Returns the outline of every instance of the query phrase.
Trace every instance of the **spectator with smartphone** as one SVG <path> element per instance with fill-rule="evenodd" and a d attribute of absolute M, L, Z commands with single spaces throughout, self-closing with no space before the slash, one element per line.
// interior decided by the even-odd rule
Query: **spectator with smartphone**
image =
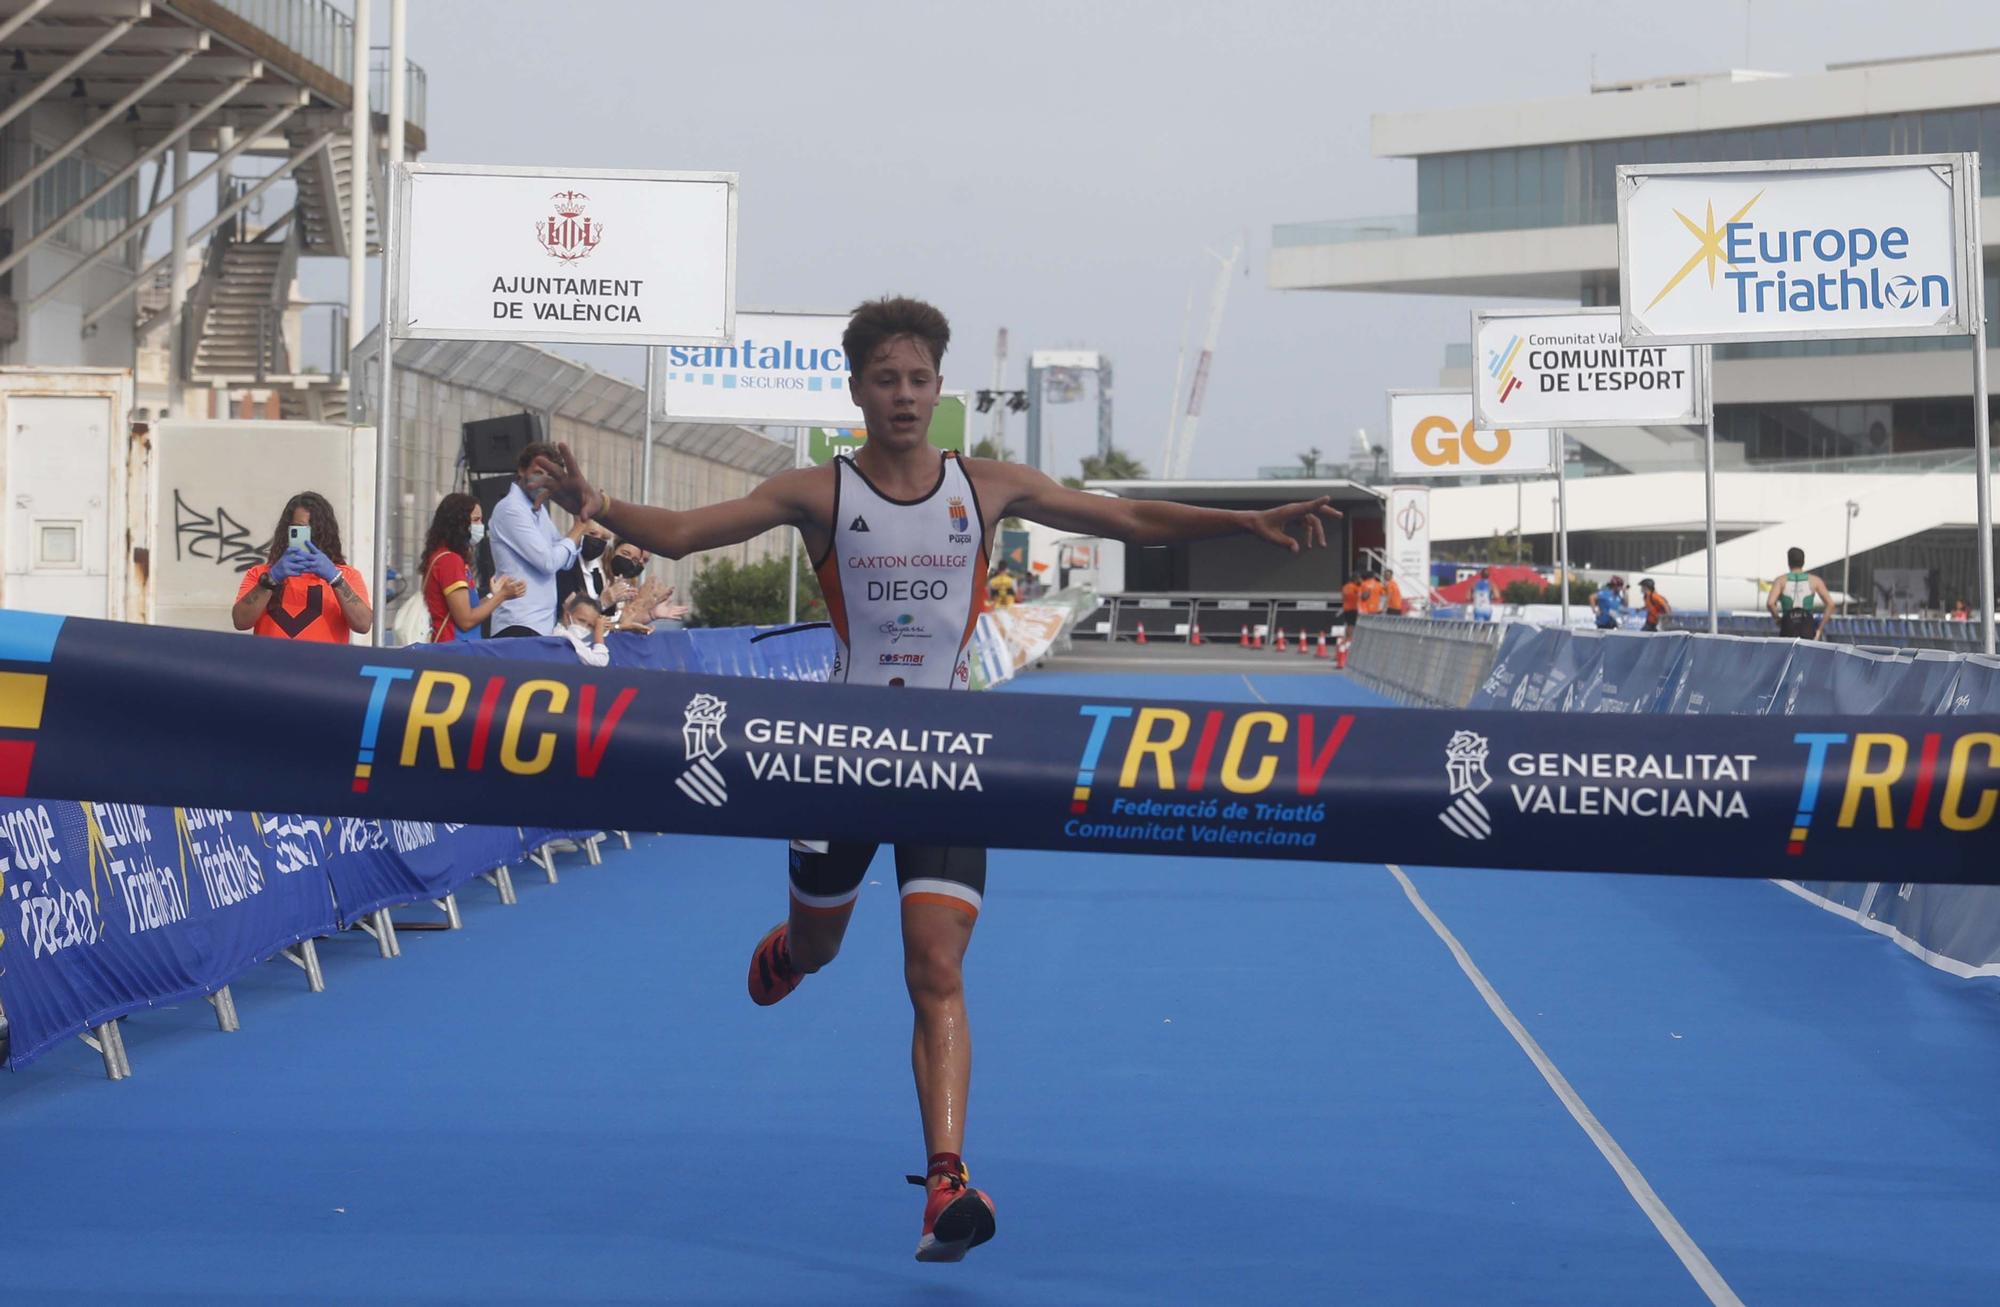
<path fill-rule="evenodd" d="M 373 613 L 361 573 L 345 562 L 337 518 L 327 498 L 309 490 L 293 496 L 281 512 L 263 562 L 245 571 L 231 614 L 234 627 L 262 636 L 319 642 L 345 643 L 373 628 Z"/>
<path fill-rule="evenodd" d="M 491 616 L 494 637 L 540 637 L 553 633 L 558 621 L 557 575 L 579 560 L 585 523 L 580 517 L 566 533 L 554 525 L 546 507 L 547 492 L 542 475 L 534 470 L 536 458 L 555 459 L 555 448 L 545 443 L 528 444 L 518 457 L 516 480 L 494 509 L 489 540 L 495 572 L 519 578 L 526 584 L 523 594 L 503 601 Z"/>
<path fill-rule="evenodd" d="M 423 549 L 421 596 L 429 617 L 426 641 L 447 643 L 479 628 L 503 602 L 525 594 L 526 585 L 516 577 L 495 576 L 483 601 L 473 588 L 472 563 L 474 549 L 484 540 L 486 531 L 482 508 L 474 496 L 459 491 L 445 495 L 436 509 Z"/>

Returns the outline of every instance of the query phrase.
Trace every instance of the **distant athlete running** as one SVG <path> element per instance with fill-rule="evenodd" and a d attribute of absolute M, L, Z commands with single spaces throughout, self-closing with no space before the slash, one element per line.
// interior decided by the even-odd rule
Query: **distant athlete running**
<path fill-rule="evenodd" d="M 567 445 L 540 467 L 546 495 L 578 517 L 600 521 L 624 539 L 671 558 L 732 545 L 785 525 L 798 529 L 821 581 L 838 646 L 833 681 L 958 690 L 968 685 L 970 638 L 987 589 L 988 543 L 1000 518 L 1019 516 L 1068 532 L 1150 545 L 1246 532 L 1292 551 L 1325 544 L 1324 520 L 1340 517 L 1324 497 L 1260 511 L 1233 511 L 1100 496 L 1066 488 L 1037 470 L 1016 464 L 942 454 L 926 443 L 950 329 L 943 314 L 921 301 L 893 297 L 864 304 L 855 312 L 843 338 L 852 397 L 864 414 L 867 438 L 860 450 L 820 467 L 780 472 L 743 498 L 682 513 L 615 500 L 593 488 Z M 912 1059 L 927 1154 L 926 1199 L 917 1260 L 954 1262 L 995 1233 L 993 1203 L 969 1181 L 961 1155 L 972 1058 L 961 967 L 985 890 L 986 854 L 981 848 L 899 845 L 895 847 L 907 984 L 915 1015 Z M 794 839 L 790 849 L 790 913 L 754 949 L 748 979 L 751 998 L 761 1006 L 776 1003 L 836 956 L 876 844 Z"/>
<path fill-rule="evenodd" d="M 1822 578 L 1805 571 L 1805 552 L 1800 547 L 1790 547 L 1787 554 L 1788 571 L 1774 579 L 1769 590 L 1767 609 L 1777 623 L 1780 637 L 1807 640 L 1821 640 L 1824 636 L 1824 620 L 1831 608 L 1832 598 Z"/>

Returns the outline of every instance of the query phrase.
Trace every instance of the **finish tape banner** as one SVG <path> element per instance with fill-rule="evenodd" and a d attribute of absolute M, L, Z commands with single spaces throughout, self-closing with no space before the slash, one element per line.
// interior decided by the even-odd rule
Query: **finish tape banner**
<path fill-rule="evenodd" d="M 469 822 L 1139 853 L 1836 880 L 1876 878 L 1889 865 L 1929 883 L 2000 883 L 2000 716 L 1681 718 L 1190 703 L 919 691 L 435 657 L 423 653 L 314 645 L 8 612 L 0 620 L 0 790 L 10 795 Z"/>

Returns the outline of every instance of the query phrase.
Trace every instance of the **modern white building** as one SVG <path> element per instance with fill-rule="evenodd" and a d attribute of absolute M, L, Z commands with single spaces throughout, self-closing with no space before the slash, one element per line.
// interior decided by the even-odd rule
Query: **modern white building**
<path fill-rule="evenodd" d="M 1373 153 L 1416 161 L 1414 213 L 1299 223 L 1275 227 L 1267 280 L 1274 289 L 1470 296 L 1500 305 L 1535 299 L 1592 306 L 1617 303 L 1615 167 L 1622 163 L 1757 160 L 1973 150 L 1982 154 L 1982 221 L 1989 334 L 2000 297 L 2000 50 L 1831 66 L 1824 73 L 1796 76 L 1741 71 L 1603 85 L 1571 97 L 1375 116 Z M 1781 570 L 1784 539 L 1797 532 L 1814 568 L 1839 566 L 1845 502 L 1856 498 L 1854 590 L 1863 597 L 1874 568 L 1925 570 L 1934 603 L 1974 597 L 1971 359 L 1962 337 L 1717 345 L 1714 370 L 1718 465 L 1731 475 L 1790 478 L 1799 493 L 1733 495 L 1759 514 L 1734 520 L 1723 512 L 1725 536 L 1768 532 L 1742 560 L 1751 573 Z M 1661 567 L 1690 550 L 1685 522 L 1702 520 L 1699 477 L 1602 488 L 1590 497 L 1646 507 L 1611 525 L 1573 517 L 1572 558 L 1627 571 Z M 1626 475 L 1699 468 L 1699 433 L 1675 430 L 1572 432 L 1567 462 L 1571 474 Z M 1439 528 L 1472 540 L 1516 529 L 1516 493 L 1472 488 L 1443 490 L 1435 506 Z M 1448 340 L 1438 382 L 1469 385 L 1468 346 Z M 1521 492 L 1523 530 L 1548 519 L 1548 486 Z"/>

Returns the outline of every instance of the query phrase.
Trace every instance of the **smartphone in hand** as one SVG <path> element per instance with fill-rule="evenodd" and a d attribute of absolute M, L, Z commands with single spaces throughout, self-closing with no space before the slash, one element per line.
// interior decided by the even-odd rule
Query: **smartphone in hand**
<path fill-rule="evenodd" d="M 308 548 L 311 544 L 311 525 L 300 525 L 296 524 L 289 527 L 288 543 L 290 548 Z"/>

